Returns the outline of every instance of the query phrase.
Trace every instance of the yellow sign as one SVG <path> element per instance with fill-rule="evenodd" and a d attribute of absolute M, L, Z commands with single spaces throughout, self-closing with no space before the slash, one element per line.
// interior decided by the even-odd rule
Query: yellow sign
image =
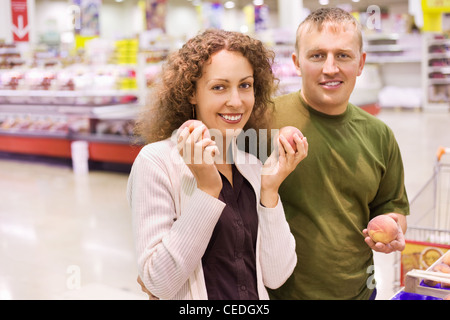
<path fill-rule="evenodd" d="M 450 13 L 450 0 L 422 0 L 422 7 L 424 23 L 422 31 L 429 32 L 442 32 L 442 15 L 445 13 Z"/>
<path fill-rule="evenodd" d="M 76 49 L 85 48 L 85 43 L 93 39 L 98 38 L 98 36 L 89 36 L 75 35 L 75 47 Z"/>
<path fill-rule="evenodd" d="M 450 0 L 428 0 L 425 2 L 427 2 L 426 4 L 428 8 L 434 8 L 439 9 L 447 7 L 450 7 Z"/>
<path fill-rule="evenodd" d="M 404 278 L 407 272 L 413 269 L 426 270 L 443 255 L 450 249 L 450 245 L 446 245 L 424 242 L 408 241 L 407 239 L 405 248 L 401 254 L 401 284 L 404 285 Z"/>

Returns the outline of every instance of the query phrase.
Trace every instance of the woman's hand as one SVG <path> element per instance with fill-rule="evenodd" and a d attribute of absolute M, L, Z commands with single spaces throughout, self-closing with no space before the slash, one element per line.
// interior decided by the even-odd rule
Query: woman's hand
<path fill-rule="evenodd" d="M 143 282 L 140 277 L 139 275 L 137 278 L 138 285 L 139 284 L 141 286 L 141 290 L 149 296 L 149 300 L 159 300 L 159 298 L 153 295 L 145 286 Z"/>
<path fill-rule="evenodd" d="M 222 188 L 222 180 L 218 171 L 214 163 L 215 156 L 219 155 L 219 151 L 214 141 L 211 140 L 209 134 L 206 134 L 208 128 L 202 124 L 194 128 L 192 132 L 187 126 L 182 125 L 179 130 L 177 147 L 182 158 L 193 174 L 197 182 L 197 188 L 198 188 L 214 197 L 218 198 L 219 195 Z"/>
<path fill-rule="evenodd" d="M 278 190 L 281 184 L 284 180 L 308 154 L 308 145 L 306 137 L 301 138 L 298 134 L 294 134 L 294 140 L 298 151 L 295 151 L 287 140 L 283 135 L 279 135 L 277 141 L 277 146 L 264 164 L 262 171 L 261 182 L 261 204 L 267 207 L 276 207 L 278 200 Z"/>

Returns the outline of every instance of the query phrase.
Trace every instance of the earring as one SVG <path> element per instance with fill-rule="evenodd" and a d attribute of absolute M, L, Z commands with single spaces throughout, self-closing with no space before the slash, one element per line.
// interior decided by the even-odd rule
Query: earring
<path fill-rule="evenodd" d="M 195 109 L 195 105 L 192 105 L 192 119 L 196 119 Z"/>

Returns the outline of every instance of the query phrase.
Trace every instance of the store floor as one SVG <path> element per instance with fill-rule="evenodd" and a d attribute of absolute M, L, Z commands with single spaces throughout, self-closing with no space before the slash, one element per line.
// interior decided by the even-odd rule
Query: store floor
<path fill-rule="evenodd" d="M 136 282 L 136 269 L 130 220 L 130 212 L 125 196 L 128 174 L 103 171 L 92 171 L 86 176 L 75 176 L 69 165 L 25 160 L 7 159 L 3 157 L 0 161 L 0 299 L 146 299 Z M 432 174 L 436 151 L 439 146 L 450 146 L 450 114 L 435 114 L 407 111 L 382 111 L 378 116 L 390 126 L 396 135 L 404 159 L 407 189 L 411 199 Z M 395 292 L 394 281 L 399 277 L 399 266 L 394 266 L 396 256 L 376 254 L 375 268 L 379 299 L 389 299 Z"/>

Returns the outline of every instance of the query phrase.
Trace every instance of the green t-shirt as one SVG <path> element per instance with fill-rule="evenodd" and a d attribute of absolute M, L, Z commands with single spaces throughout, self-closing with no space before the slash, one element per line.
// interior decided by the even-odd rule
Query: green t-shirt
<path fill-rule="evenodd" d="M 298 262 L 293 274 L 281 288 L 269 291 L 272 299 L 368 299 L 372 293 L 373 265 L 373 253 L 364 240 L 362 230 L 367 227 L 369 220 L 377 215 L 392 212 L 409 215 L 409 204 L 404 185 L 404 175 L 401 155 L 393 133 L 383 122 L 361 109 L 351 104 L 343 114 L 336 116 L 330 116 L 314 110 L 303 101 L 299 91 L 276 98 L 276 128 L 290 125 L 298 127 L 307 138 L 309 145 L 308 155 L 288 177 L 283 183 L 279 191 L 291 230 L 296 239 Z"/>

